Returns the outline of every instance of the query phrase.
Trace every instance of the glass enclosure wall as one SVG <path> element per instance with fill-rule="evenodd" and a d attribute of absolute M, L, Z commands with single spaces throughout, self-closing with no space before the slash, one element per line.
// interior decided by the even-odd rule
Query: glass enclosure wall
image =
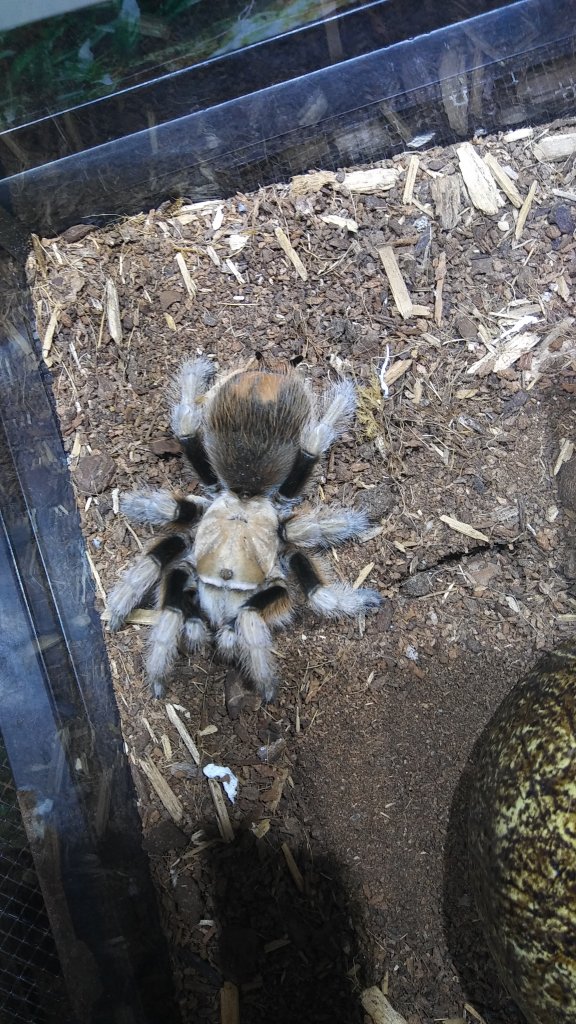
<path fill-rule="evenodd" d="M 7 765 L 0 856 L 0 883 L 23 897 L 15 918 L 27 929 L 25 885 L 34 883 L 30 857 L 14 842 L 12 826 L 23 815 L 35 868 L 55 936 L 70 1000 L 89 1022 L 175 1020 L 167 956 L 140 838 L 140 828 L 100 624 L 94 608 L 94 584 L 84 545 L 23 269 L 35 234 L 49 236 L 72 227 L 75 231 L 181 197 L 194 201 L 250 190 L 313 168 L 333 170 L 480 134 L 575 114 L 576 44 L 573 0 L 446 0 L 349 2 L 336 0 L 294 0 L 290 3 L 238 0 L 111 0 L 71 9 L 19 25 L 23 5 L 2 4 L 0 28 L 0 612 L 0 727 L 16 787 L 12 790 Z M 27 965 L 33 985 L 55 962 L 48 952 L 44 961 Z M 44 942 L 33 921 L 26 934 L 31 945 Z M 5 951 L 6 917 L 0 919 L 0 953 Z M 52 993 L 61 998 L 57 969 Z"/>

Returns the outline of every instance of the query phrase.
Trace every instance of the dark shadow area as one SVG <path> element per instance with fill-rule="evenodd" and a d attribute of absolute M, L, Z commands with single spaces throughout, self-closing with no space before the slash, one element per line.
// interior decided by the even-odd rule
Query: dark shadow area
<path fill-rule="evenodd" d="M 490 722 L 476 741 L 455 791 L 451 807 L 445 847 L 443 907 L 446 940 L 463 988 L 470 1002 L 483 1016 L 487 1024 L 523 1024 L 524 1018 L 511 999 L 499 979 L 494 961 L 489 951 L 475 904 L 470 873 L 468 826 L 470 796 L 475 775 L 477 758 L 486 734 L 490 727 Z"/>
<path fill-rule="evenodd" d="M 240 988 L 240 1019 L 255 1024 L 325 1024 L 360 1024 L 364 1020 L 360 1000 L 362 973 L 353 922 L 354 912 L 344 887 L 338 862 L 331 855 L 312 854 L 310 849 L 298 848 L 286 837 L 304 885 L 300 892 L 292 876 L 278 833 L 258 839 L 249 830 L 239 833 L 233 843 L 215 846 L 205 860 L 199 877 L 205 911 L 209 909 L 214 931 L 204 959 L 184 945 L 174 948 L 177 973 L 189 975 L 183 987 L 191 1006 L 183 1010 L 183 1020 L 216 1019 L 220 986 L 229 980 Z"/>

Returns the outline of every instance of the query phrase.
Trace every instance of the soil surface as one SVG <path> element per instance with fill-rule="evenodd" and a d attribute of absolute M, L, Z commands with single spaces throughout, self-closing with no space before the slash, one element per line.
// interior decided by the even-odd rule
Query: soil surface
<path fill-rule="evenodd" d="M 466 859 L 466 796 L 473 746 L 504 695 L 540 652 L 572 634 L 576 620 L 574 522 L 576 504 L 573 395 L 576 389 L 574 322 L 576 195 L 574 157 L 545 161 L 537 143 L 565 129 L 549 131 L 528 131 L 474 141 L 476 156 L 495 158 L 519 194 L 522 210 L 500 189 L 496 213 L 477 209 L 464 185 L 457 147 L 401 156 L 377 167 L 394 170 L 392 187 L 360 192 L 357 178 L 315 174 L 231 200 L 189 206 L 185 200 L 101 229 L 73 228 L 57 239 L 36 239 L 29 265 L 39 324 L 102 610 L 106 592 L 152 534 L 129 526 L 118 510 L 118 493 L 140 486 L 197 488 L 168 429 L 168 384 L 183 359 L 205 351 L 225 370 L 244 365 L 296 367 L 319 387 L 340 373 L 355 380 L 360 398 L 356 426 L 336 444 L 309 493 L 314 500 L 369 506 L 375 525 L 360 542 L 339 548 L 333 569 L 350 582 L 361 575 L 386 598 L 380 611 L 362 621 L 322 622 L 303 606 L 276 644 L 284 678 L 275 704 L 228 714 L 224 670 L 211 657 L 180 658 L 165 701 L 152 700 L 142 670 L 146 615 L 106 641 L 185 1022 L 228 1020 L 220 1002 L 239 997 L 241 1022 L 368 1022 L 359 997 L 366 985 L 383 984 L 391 1004 L 411 1024 L 450 1019 L 512 1024 L 520 1019 L 494 976 L 471 899 Z M 226 807 L 236 838 L 223 842 L 210 789 L 166 712 L 170 701 L 202 758 L 233 769 L 240 781 L 238 800 Z M 408 295 L 395 287 L 391 253 Z M 379 377 L 388 346 L 390 359 L 383 390 Z M 177 801 L 158 797 L 161 778 Z M 287 255 L 278 228 L 294 248 Z"/>

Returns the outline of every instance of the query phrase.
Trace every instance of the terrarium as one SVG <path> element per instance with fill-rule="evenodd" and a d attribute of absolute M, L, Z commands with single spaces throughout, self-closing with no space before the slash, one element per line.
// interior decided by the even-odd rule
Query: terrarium
<path fill-rule="evenodd" d="M 402 1021 L 449 1019 L 514 1024 L 520 1016 L 495 976 L 472 901 L 464 835 L 470 752 L 496 707 L 538 652 L 569 636 L 574 624 L 574 446 L 576 227 L 576 42 L 573 0 L 421 2 L 332 0 L 208 4 L 197 0 L 45 1 L 33 22 L 24 5 L 5 3 L 0 14 L 0 497 L 0 648 L 2 773 L 0 1020 L 44 1022 L 245 1021 L 380 1021 L 392 1006 Z M 335 505 L 357 509 L 359 526 L 348 546 L 324 545 L 334 581 L 379 592 L 380 607 L 337 620 L 319 618 L 298 599 L 290 622 L 273 636 L 281 683 L 269 702 L 247 688 L 207 643 L 200 651 L 179 650 L 160 697 L 145 678 L 146 649 L 159 612 L 144 593 L 115 633 L 110 630 L 109 594 L 123 572 L 154 540 L 150 523 L 128 519 L 123 495 L 131 491 L 175 492 L 200 504 L 204 493 L 170 427 L 171 388 L 183 362 L 208 359 L 216 371 L 295 375 L 314 395 L 347 380 L 356 408 L 309 482 L 301 508 L 308 524 Z"/>

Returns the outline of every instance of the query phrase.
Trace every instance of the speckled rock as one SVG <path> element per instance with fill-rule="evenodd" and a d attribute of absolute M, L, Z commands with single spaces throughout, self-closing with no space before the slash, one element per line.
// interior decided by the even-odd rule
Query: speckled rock
<path fill-rule="evenodd" d="M 576 1021 L 576 641 L 545 656 L 507 696 L 481 738 L 478 755 L 478 769 L 471 798 L 470 829 L 471 872 L 479 912 L 502 979 L 530 1024 L 566 1024 Z"/>

